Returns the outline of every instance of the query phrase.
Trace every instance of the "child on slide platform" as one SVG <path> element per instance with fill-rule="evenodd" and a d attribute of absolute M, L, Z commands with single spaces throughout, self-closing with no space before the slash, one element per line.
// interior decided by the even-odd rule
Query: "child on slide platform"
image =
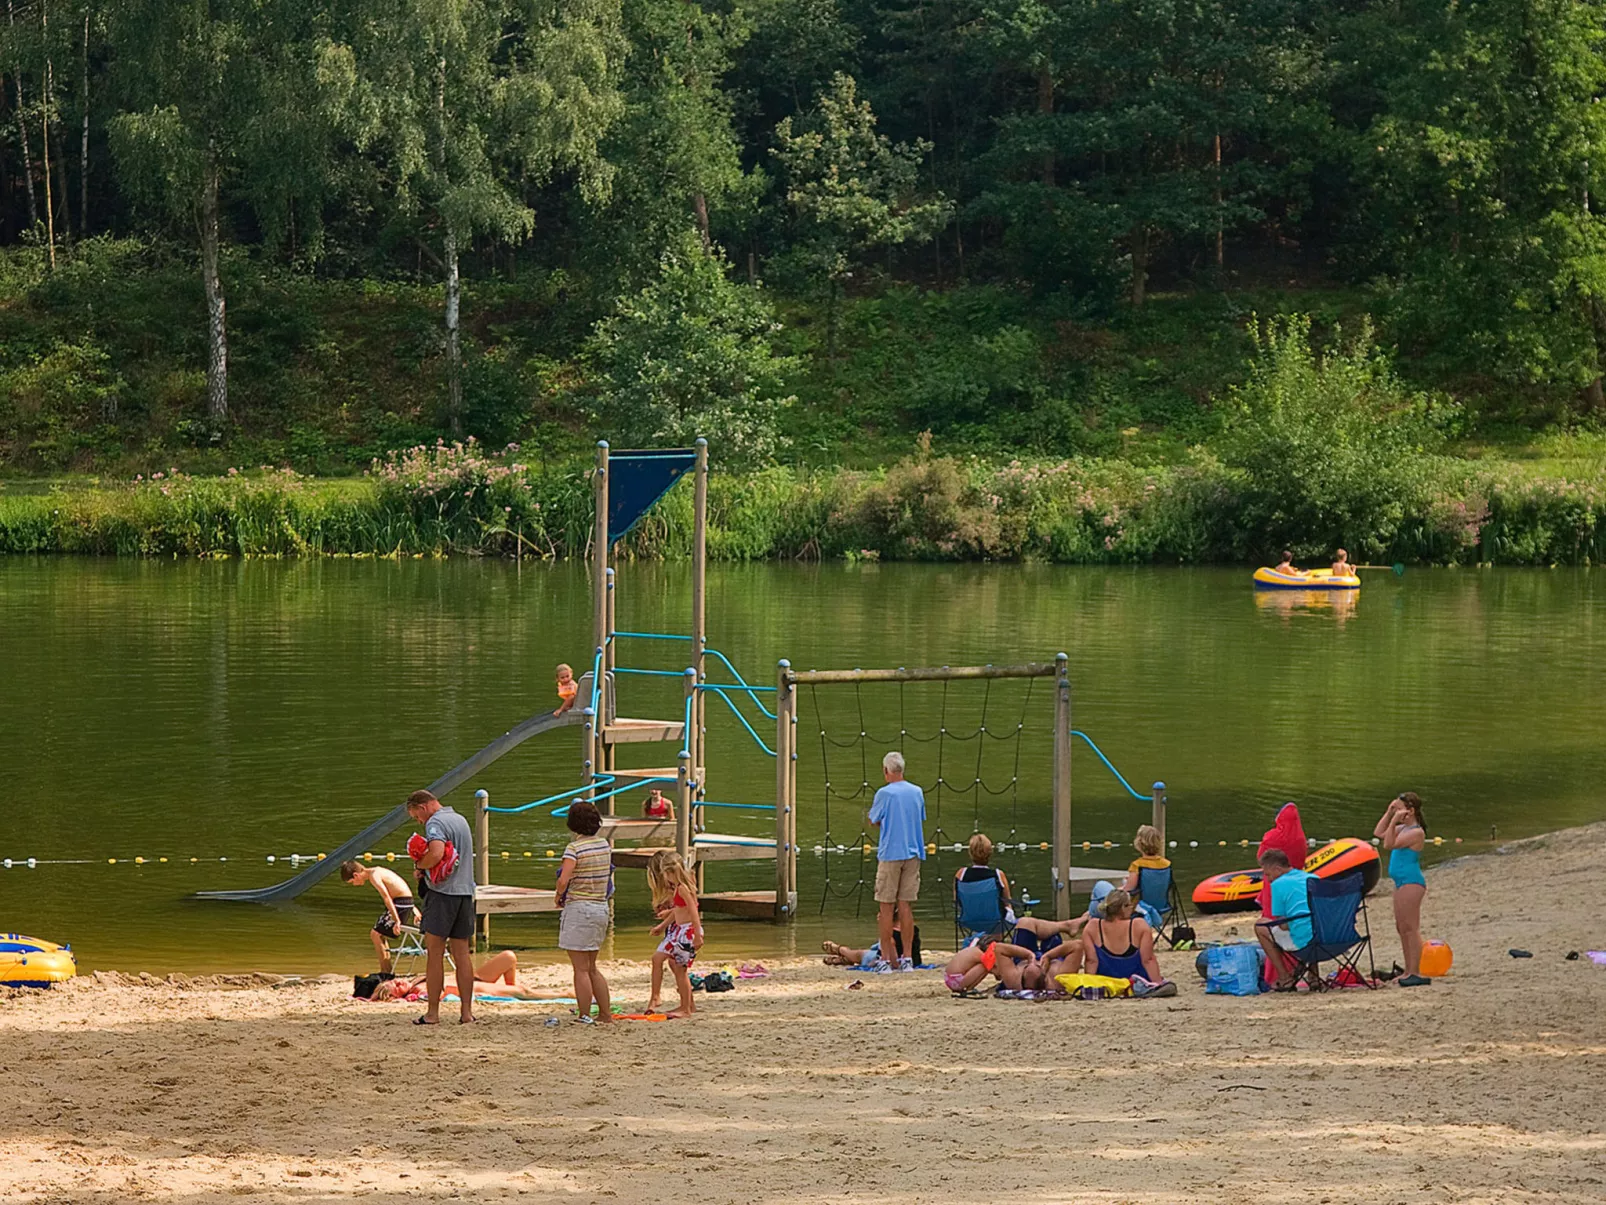
<path fill-rule="evenodd" d="M 559 663 L 555 671 L 557 691 L 560 699 L 560 704 L 553 714 L 562 715 L 573 707 L 577 699 L 578 685 L 573 676 L 572 668 L 568 664 Z"/>
<path fill-rule="evenodd" d="M 667 963 L 672 969 L 679 996 L 679 1007 L 667 1015 L 674 1017 L 689 1017 L 696 1011 L 689 975 L 690 968 L 704 942 L 704 936 L 695 881 L 679 855 L 663 849 L 648 860 L 647 875 L 655 912 L 664 918 L 650 932 L 665 934 L 652 959 L 651 995 L 646 1012 L 658 1012 L 664 967 Z"/>

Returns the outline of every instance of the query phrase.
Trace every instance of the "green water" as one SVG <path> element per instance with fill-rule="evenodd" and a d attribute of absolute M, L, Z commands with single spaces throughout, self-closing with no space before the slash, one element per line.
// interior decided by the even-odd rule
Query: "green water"
<path fill-rule="evenodd" d="M 0 857 L 41 862 L 0 871 L 0 927 L 73 943 L 84 966 L 183 972 L 249 968 L 310 972 L 364 967 L 376 897 L 333 879 L 286 908 L 194 901 L 196 890 L 263 885 L 290 873 L 265 858 L 324 851 L 522 718 L 553 704 L 552 665 L 588 661 L 589 598 L 583 566 L 517 567 L 497 562 L 162 562 L 18 559 L 0 562 L 0 755 L 9 788 L 0 825 Z M 1299 800 L 1310 836 L 1368 835 L 1385 800 L 1403 788 L 1422 793 L 1440 857 L 1487 847 L 1492 827 L 1506 838 L 1606 817 L 1606 590 L 1589 570 L 1376 573 L 1353 604 L 1252 594 L 1245 571 L 1019 566 L 716 566 L 711 579 L 710 639 L 756 682 L 772 683 L 778 657 L 801 668 L 1016 662 L 1071 654 L 1075 721 L 1142 792 L 1157 777 L 1170 784 L 1170 831 L 1183 884 L 1253 860 L 1236 842 L 1258 839 L 1280 800 Z M 857 855 L 819 856 L 826 834 L 820 716 L 833 791 L 850 796 L 893 740 L 907 747 L 911 778 L 926 785 L 942 840 L 966 840 L 974 827 L 1035 847 L 999 858 L 1018 884 L 1041 896 L 1047 886 L 1049 691 L 1015 684 L 822 689 L 802 697 L 800 784 L 801 918 L 795 926 L 714 920 L 709 931 L 714 958 L 814 950 L 822 933 L 856 941 L 873 930 Z M 536 738 L 471 782 L 497 803 L 522 803 L 578 783 L 579 732 L 571 729 Z M 736 803 L 772 800 L 774 767 L 718 702 L 710 702 L 710 797 Z M 1148 814 L 1080 744 L 1075 761 L 1075 840 L 1126 842 Z M 689 580 L 681 566 L 623 566 L 619 624 L 625 630 L 685 630 Z M 562 823 L 530 812 L 492 822 L 495 879 L 550 887 Z M 618 956 L 644 953 L 651 921 L 639 872 L 620 871 Z M 624 714 L 675 717 L 680 686 L 669 679 L 631 678 L 622 686 Z M 552 952 L 555 917 L 497 920 L 497 943 Z M 932 946 L 948 940 L 934 871 L 952 874 L 957 856 L 945 852 L 929 869 L 921 913 Z M 685 646 L 635 641 L 622 646 L 621 663 L 678 670 Z M 770 887 L 772 863 L 713 866 L 711 888 Z M 864 801 L 831 803 L 831 845 L 857 841 Z M 761 835 L 774 823 L 767 812 L 714 812 L 720 830 Z M 1077 852 L 1078 863 L 1125 866 L 1128 850 Z M 669 764 L 673 750 L 634 747 L 630 764 Z"/>

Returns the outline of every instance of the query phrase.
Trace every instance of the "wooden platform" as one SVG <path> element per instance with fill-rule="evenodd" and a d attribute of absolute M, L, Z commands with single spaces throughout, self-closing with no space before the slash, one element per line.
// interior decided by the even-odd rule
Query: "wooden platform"
<path fill-rule="evenodd" d="M 647 719 L 617 718 L 603 728 L 603 739 L 610 744 L 640 743 L 682 741 L 684 734 L 684 722 Z"/>
<path fill-rule="evenodd" d="M 1099 880 L 1107 880 L 1119 886 L 1124 881 L 1128 873 L 1126 869 L 1105 869 L 1075 866 L 1070 866 L 1069 871 L 1069 886 L 1071 891 L 1080 893 L 1089 892 Z"/>
<path fill-rule="evenodd" d="M 694 861 L 701 862 L 774 859 L 776 855 L 775 841 L 708 833 L 696 836 L 694 843 Z M 673 851 L 674 845 L 658 847 L 640 846 L 614 849 L 613 864 L 617 867 L 644 868 L 651 856 L 663 850 Z"/>
<path fill-rule="evenodd" d="M 553 890 L 497 885 L 481 885 L 476 888 L 476 914 L 483 915 L 530 913 L 551 913 L 559 911 Z"/>
<path fill-rule="evenodd" d="M 745 918 L 775 920 L 776 892 L 772 891 L 714 892 L 699 894 L 699 905 L 702 911 Z"/>

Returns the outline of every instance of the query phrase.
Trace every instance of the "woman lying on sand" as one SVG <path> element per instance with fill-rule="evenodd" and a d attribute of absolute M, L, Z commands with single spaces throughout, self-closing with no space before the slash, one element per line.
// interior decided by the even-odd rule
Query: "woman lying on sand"
<path fill-rule="evenodd" d="M 502 951 L 482 961 L 475 969 L 475 998 L 490 997 L 531 1001 L 554 1001 L 568 998 L 546 991 L 538 991 L 516 983 L 516 955 L 511 951 Z M 379 982 L 371 998 L 375 1001 L 407 1001 L 420 998 L 425 989 L 425 975 L 410 979 L 398 978 Z"/>

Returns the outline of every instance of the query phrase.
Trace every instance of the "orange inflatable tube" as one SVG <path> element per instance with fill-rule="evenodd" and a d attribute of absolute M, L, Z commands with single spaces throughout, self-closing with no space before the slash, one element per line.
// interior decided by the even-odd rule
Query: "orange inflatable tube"
<path fill-rule="evenodd" d="M 1358 870 L 1362 873 L 1364 890 L 1369 893 L 1379 881 L 1381 864 L 1377 850 L 1368 842 L 1357 838 L 1341 838 L 1310 852 L 1303 869 L 1322 878 L 1333 878 Z M 1227 872 L 1208 878 L 1197 885 L 1192 894 L 1193 905 L 1203 914 L 1255 909 L 1262 883 L 1261 872 L 1258 868 Z"/>

